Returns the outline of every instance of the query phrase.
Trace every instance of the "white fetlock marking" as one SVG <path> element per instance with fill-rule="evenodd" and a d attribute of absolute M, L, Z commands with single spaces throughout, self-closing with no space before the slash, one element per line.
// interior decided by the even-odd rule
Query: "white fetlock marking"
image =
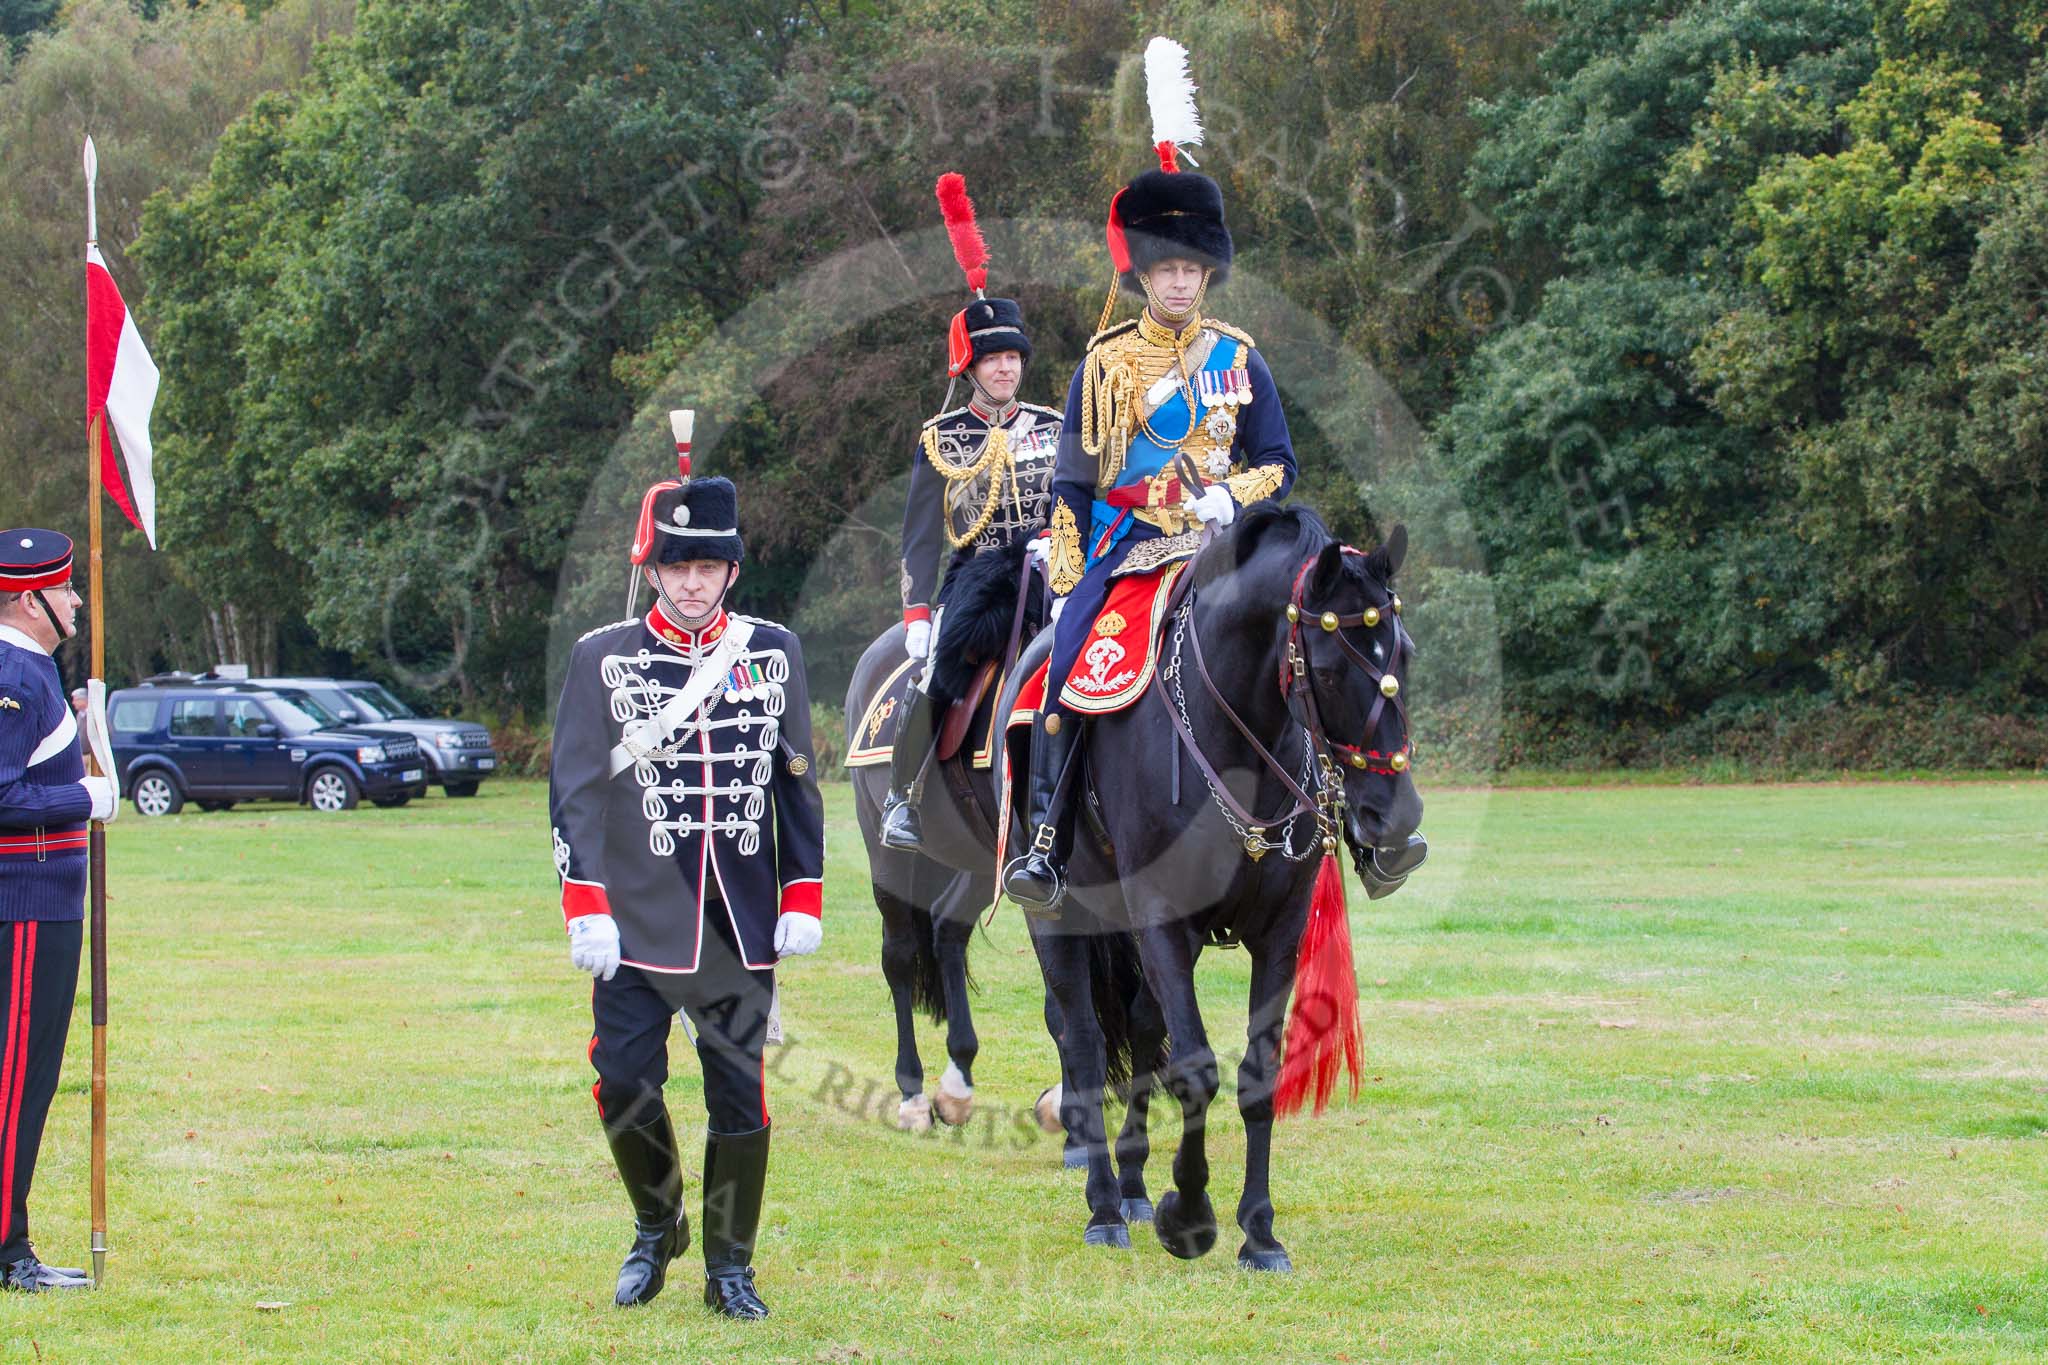
<path fill-rule="evenodd" d="M 899 1105 L 898 1116 L 898 1128 L 914 1133 L 922 1133 L 930 1130 L 932 1123 L 930 1100 L 924 1095 L 920 1094 L 902 1101 Z"/>
<path fill-rule="evenodd" d="M 1042 1130 L 1048 1133 L 1057 1134 L 1062 1132 L 1061 1109 L 1063 1101 L 1063 1088 L 1061 1084 L 1055 1084 L 1042 1095 L 1036 1106 L 1036 1115 Z"/>
<path fill-rule="evenodd" d="M 955 1063 L 950 1062 L 942 1076 L 939 1087 L 940 1092 L 951 1098 L 958 1099 L 971 1099 L 974 1093 L 973 1088 L 965 1079 Z"/>

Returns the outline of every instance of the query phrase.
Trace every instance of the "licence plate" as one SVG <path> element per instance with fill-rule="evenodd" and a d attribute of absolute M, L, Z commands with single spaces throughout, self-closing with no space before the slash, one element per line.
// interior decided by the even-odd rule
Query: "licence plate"
<path fill-rule="evenodd" d="M 478 770 L 490 770 L 495 768 L 497 759 L 493 758 L 482 758 L 477 760 L 475 765 Z"/>
<path fill-rule="evenodd" d="M 408 783 L 419 781 L 424 778 L 424 769 L 410 769 L 401 772 L 401 781 Z"/>

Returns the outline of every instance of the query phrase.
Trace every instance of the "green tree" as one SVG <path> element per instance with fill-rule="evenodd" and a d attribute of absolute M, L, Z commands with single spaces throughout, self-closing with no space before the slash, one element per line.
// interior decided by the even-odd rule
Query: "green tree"
<path fill-rule="evenodd" d="M 456 0 L 442 4 L 364 3 L 352 41 L 330 50 L 306 85 L 261 104 L 226 136 L 205 184 L 152 205 L 139 251 L 161 302 L 161 345 L 194 382 L 166 411 L 166 464 L 185 471 L 233 465 L 234 480 L 179 479 L 165 511 L 192 552 L 225 564 L 259 553 L 302 592 L 309 621 L 324 643 L 494 701 L 539 699 L 548 613 L 567 534 L 595 469 L 632 410 L 610 362 L 686 300 L 732 308 L 753 186 L 746 160 L 756 105 L 794 44 L 815 27 L 807 8 L 581 0 Z"/>
<path fill-rule="evenodd" d="M 10 490 L 9 514 L 85 534 L 82 271 L 85 202 L 80 155 L 85 134 L 94 135 L 100 159 L 98 218 L 101 247 L 146 338 L 155 341 L 155 316 L 142 274 L 128 258 L 146 199 L 161 189 L 181 190 L 202 174 L 220 132 L 262 91 L 285 86 L 305 70 L 319 42 L 351 21 L 350 0 L 288 0 L 257 21 L 228 5 L 172 12 L 147 23 L 122 0 L 74 0 L 62 27 L 41 36 L 0 78 L 0 281 L 11 306 L 0 312 L 0 478 Z M 159 667 L 241 657 L 261 643 L 233 604 L 241 574 L 220 578 L 189 576 L 173 542 L 158 556 L 108 507 L 109 670 L 116 677 L 134 677 Z M 186 387 L 184 374 L 167 365 L 160 404 L 173 403 Z"/>

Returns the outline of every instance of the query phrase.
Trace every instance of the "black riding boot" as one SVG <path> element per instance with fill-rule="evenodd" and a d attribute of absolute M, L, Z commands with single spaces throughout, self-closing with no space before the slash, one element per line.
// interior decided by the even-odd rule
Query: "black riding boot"
<path fill-rule="evenodd" d="M 705 1304 L 724 1316 L 744 1320 L 764 1319 L 770 1312 L 755 1290 L 751 1261 L 757 1237 L 769 1151 L 770 1128 L 766 1125 L 752 1132 L 739 1135 L 708 1133 L 706 1137 L 702 1241 L 706 1268 Z"/>
<path fill-rule="evenodd" d="M 616 1164 L 635 1210 L 635 1242 L 620 1268 L 615 1295 L 616 1305 L 627 1306 L 649 1302 L 663 1289 L 667 1264 L 688 1247 L 688 1223 L 682 1209 L 680 1161 L 673 1128 L 665 1106 L 661 1106 L 653 1119 L 638 1126 L 606 1125 L 606 1133 Z"/>
<path fill-rule="evenodd" d="M 907 696 L 908 713 L 900 724 L 892 756 L 891 782 L 881 810 L 880 841 L 886 847 L 903 851 L 920 851 L 922 844 L 921 823 L 917 808 L 922 795 L 922 775 L 936 738 L 933 722 L 934 704 L 929 692 L 913 687 Z"/>
<path fill-rule="evenodd" d="M 1028 915 L 1053 916 L 1065 892 L 1064 864 L 1067 852 L 1064 789 L 1081 727 L 1070 718 L 1053 712 L 1040 723 L 1031 747 L 1025 827 L 1032 842 L 1023 854 L 1010 862 L 1004 873 L 1004 889 Z"/>

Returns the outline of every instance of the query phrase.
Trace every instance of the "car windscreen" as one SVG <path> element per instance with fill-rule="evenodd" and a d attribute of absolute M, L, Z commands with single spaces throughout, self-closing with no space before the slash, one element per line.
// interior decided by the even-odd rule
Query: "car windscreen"
<path fill-rule="evenodd" d="M 386 718 L 362 698 L 335 687 L 295 690 L 288 694 L 296 702 L 303 695 L 314 701 L 323 712 L 344 721 L 362 721 L 375 722 Z"/>
<path fill-rule="evenodd" d="M 339 723 L 302 693 L 290 696 L 280 695 L 268 701 L 267 709 L 284 734 L 296 736 L 327 728 Z"/>
<path fill-rule="evenodd" d="M 351 686 L 347 690 L 352 699 L 376 713 L 378 719 L 409 719 L 418 718 L 413 710 L 381 685 L 373 683 Z"/>

